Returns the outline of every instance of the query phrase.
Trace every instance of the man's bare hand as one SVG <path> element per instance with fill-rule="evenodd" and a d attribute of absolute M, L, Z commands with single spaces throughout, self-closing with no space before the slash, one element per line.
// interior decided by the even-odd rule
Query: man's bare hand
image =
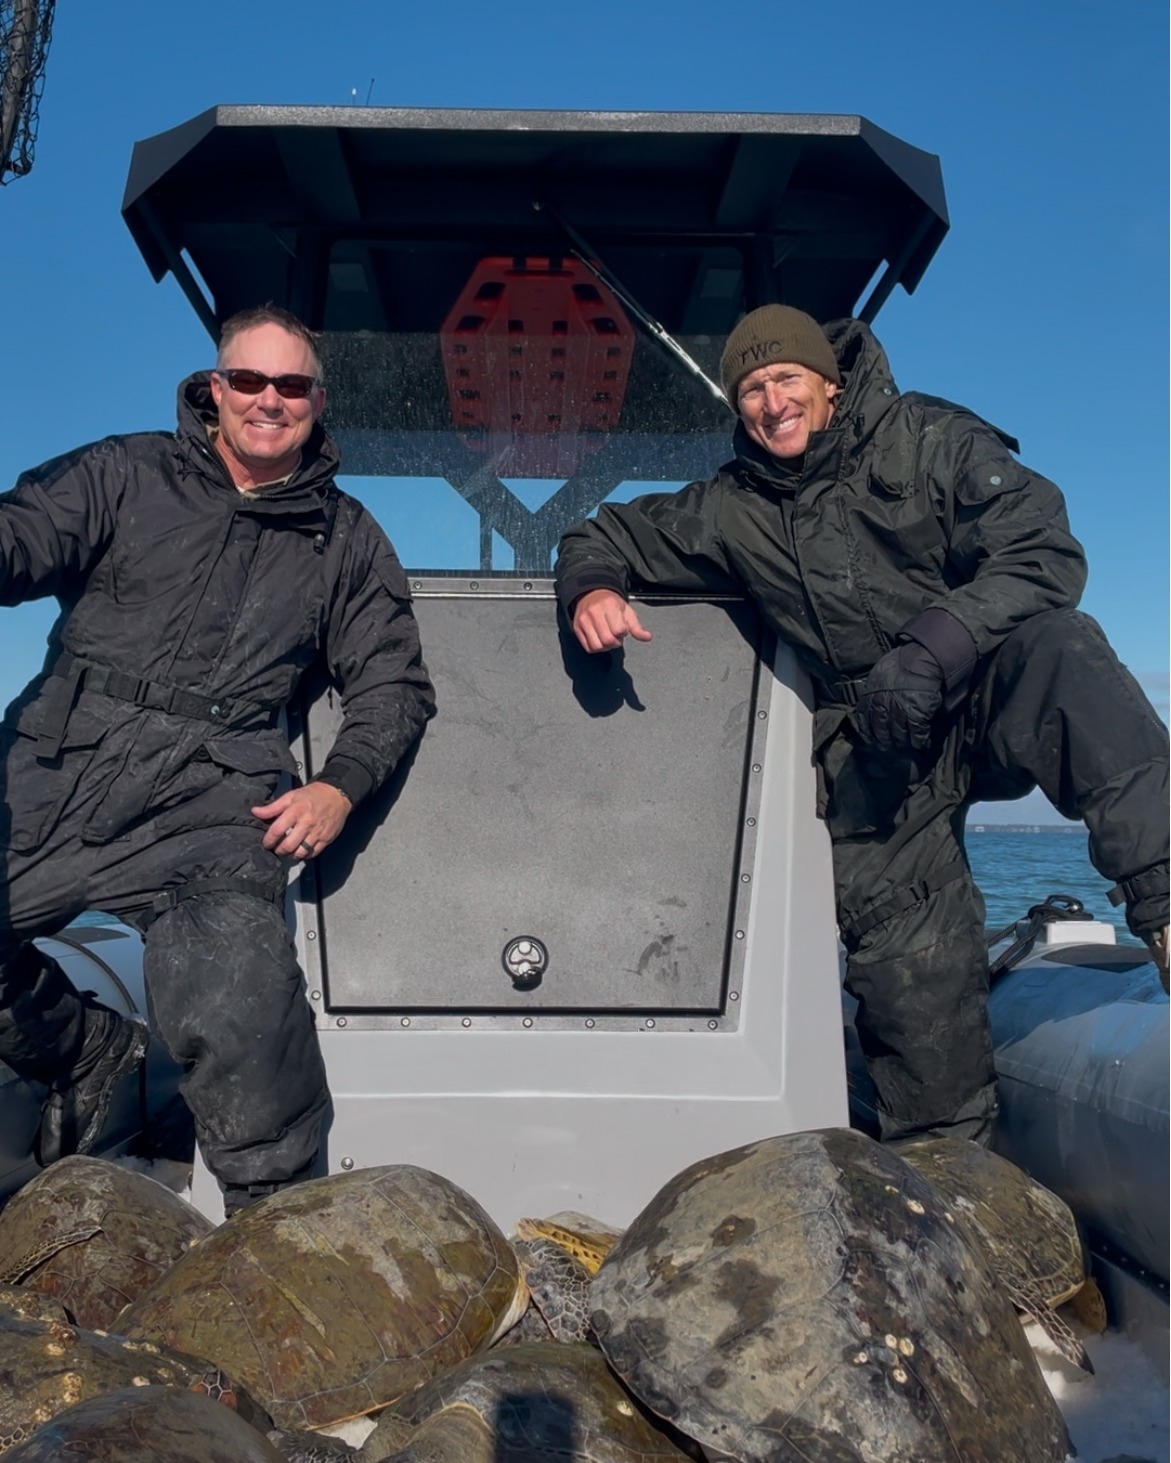
<path fill-rule="evenodd" d="M 653 634 L 643 626 L 633 608 L 626 599 L 615 591 L 602 588 L 585 593 L 576 602 L 573 613 L 573 627 L 576 637 L 585 650 L 592 653 L 617 649 L 628 634 L 640 641 L 651 641 Z"/>
<path fill-rule="evenodd" d="M 253 815 L 270 823 L 263 837 L 263 846 L 281 856 L 308 859 L 320 853 L 338 836 L 352 808 L 350 800 L 336 788 L 323 782 L 311 782 L 283 794 L 269 804 L 252 808 Z"/>

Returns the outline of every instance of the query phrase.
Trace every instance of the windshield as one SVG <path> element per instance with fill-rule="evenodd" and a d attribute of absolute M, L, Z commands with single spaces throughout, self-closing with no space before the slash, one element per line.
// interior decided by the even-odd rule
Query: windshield
<path fill-rule="evenodd" d="M 327 330 L 319 341 L 329 391 L 326 424 L 341 449 L 344 469 L 338 484 L 366 504 L 390 534 L 404 566 L 413 572 L 548 575 L 561 533 L 607 501 L 623 501 L 649 491 L 669 491 L 712 473 L 728 457 L 733 418 L 725 406 L 626 310 L 589 267 L 580 261 L 485 258 L 454 297 L 440 328 L 430 331 Z M 678 342 L 715 381 L 724 336 L 694 334 Z M 348 276 L 335 268 L 330 275 L 336 294 Z"/>

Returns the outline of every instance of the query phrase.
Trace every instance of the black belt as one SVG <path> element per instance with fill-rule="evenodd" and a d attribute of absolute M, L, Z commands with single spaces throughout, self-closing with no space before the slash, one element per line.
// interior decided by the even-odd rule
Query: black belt
<path fill-rule="evenodd" d="M 49 704 L 37 742 L 36 756 L 53 759 L 59 754 L 78 693 L 83 689 L 147 708 L 210 723 L 230 729 L 267 729 L 277 724 L 281 708 L 234 698 L 212 698 L 162 683 L 124 673 L 114 668 L 86 661 L 65 652 L 53 664 L 51 676 L 62 681 L 61 686 L 49 693 Z"/>
<path fill-rule="evenodd" d="M 283 886 L 275 889 L 269 884 L 263 884 L 258 881 L 232 877 L 210 877 L 189 881 L 161 892 L 152 898 L 146 908 L 135 912 L 134 923 L 143 935 L 160 916 L 190 899 L 217 893 L 240 893 L 276 904 L 279 908 L 283 908 L 286 892 Z"/>
<path fill-rule="evenodd" d="M 842 921 L 840 928 L 843 936 L 857 940 L 881 923 L 894 916 L 905 912 L 926 899 L 950 883 L 965 876 L 968 872 L 967 865 L 960 861 L 951 861 L 919 881 L 903 889 L 885 901 L 851 921 Z"/>
<path fill-rule="evenodd" d="M 1107 892 L 1107 897 L 1113 906 L 1136 903 L 1143 899 L 1166 895 L 1168 888 L 1168 870 L 1166 864 L 1159 864 L 1123 879 Z"/>

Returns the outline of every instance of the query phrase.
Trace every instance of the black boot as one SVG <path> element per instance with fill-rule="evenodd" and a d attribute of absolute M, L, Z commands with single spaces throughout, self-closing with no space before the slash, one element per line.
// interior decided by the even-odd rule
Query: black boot
<path fill-rule="evenodd" d="M 87 1003 L 70 982 L 59 963 L 30 941 L 14 948 L 0 948 L 0 1058 L 23 1080 L 50 1087 L 59 1073 L 68 1071 L 78 1060 L 85 1044 L 87 1024 Z"/>
<path fill-rule="evenodd" d="M 43 1168 L 69 1154 L 88 1154 L 100 1136 L 117 1082 L 140 1067 L 147 1048 L 148 1034 L 144 1024 L 127 1019 L 87 996 L 85 1000 L 85 1034 L 81 1052 L 70 1068 L 52 1079 L 50 1093 L 44 1104 L 33 1153 Z"/>
<path fill-rule="evenodd" d="M 314 1163 L 310 1163 L 286 1179 L 239 1185 L 219 1181 L 224 1201 L 225 1218 L 230 1219 L 233 1215 L 271 1195 L 313 1178 Z"/>

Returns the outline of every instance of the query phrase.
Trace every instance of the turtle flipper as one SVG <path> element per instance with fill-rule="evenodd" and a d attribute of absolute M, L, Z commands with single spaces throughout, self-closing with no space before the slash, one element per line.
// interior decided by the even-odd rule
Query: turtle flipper
<path fill-rule="evenodd" d="M 1014 1277 L 1006 1282 L 1015 1307 L 1038 1324 L 1063 1357 L 1082 1370 L 1094 1374 L 1094 1366 L 1083 1345 L 1066 1321 L 1046 1303 L 1036 1283 Z"/>
<path fill-rule="evenodd" d="M 591 1277 L 586 1267 L 552 1239 L 517 1239 L 514 1246 L 533 1300 L 555 1340 L 564 1342 L 587 1341 L 590 1337 L 588 1297 Z"/>
<path fill-rule="evenodd" d="M 495 1427 L 471 1405 L 465 1402 L 456 1402 L 428 1416 L 414 1426 L 385 1413 L 358 1453 L 359 1463 L 489 1463 L 500 1456 Z"/>
<path fill-rule="evenodd" d="M 0 1267 L 0 1283 L 19 1283 L 47 1260 L 70 1246 L 87 1241 L 102 1232 L 100 1225 L 87 1225 L 55 1236 Z"/>
<path fill-rule="evenodd" d="M 1063 1306 L 1067 1313 L 1075 1317 L 1082 1326 L 1096 1334 L 1101 1335 L 1108 1329 L 1109 1319 L 1106 1303 L 1100 1288 L 1091 1276 Z"/>
<path fill-rule="evenodd" d="M 271 1429 L 266 1433 L 267 1438 L 281 1453 L 288 1463 L 336 1463 L 336 1460 L 359 1458 L 359 1451 L 345 1442 L 327 1435 L 315 1434 L 306 1430 Z"/>

